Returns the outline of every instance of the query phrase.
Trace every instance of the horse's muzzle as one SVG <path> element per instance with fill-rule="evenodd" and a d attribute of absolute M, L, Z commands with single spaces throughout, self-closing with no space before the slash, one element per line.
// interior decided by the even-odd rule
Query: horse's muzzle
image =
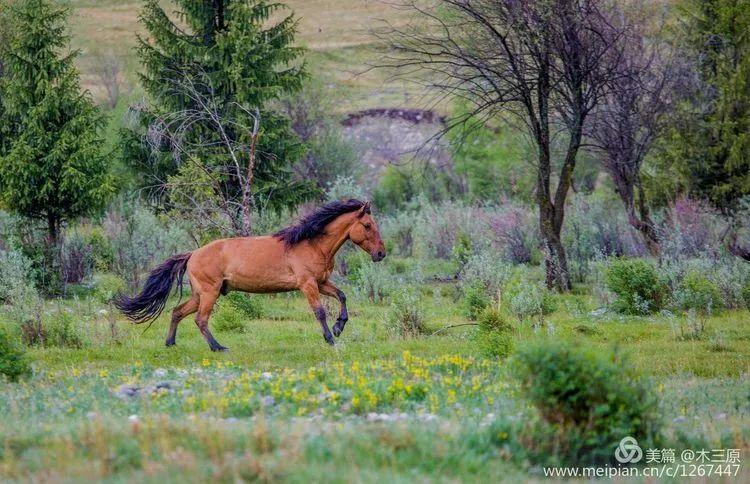
<path fill-rule="evenodd" d="M 373 251 L 371 255 L 373 263 L 374 262 L 378 262 L 384 259 L 386 255 L 386 254 L 385 250 L 376 250 L 378 251 Z"/>

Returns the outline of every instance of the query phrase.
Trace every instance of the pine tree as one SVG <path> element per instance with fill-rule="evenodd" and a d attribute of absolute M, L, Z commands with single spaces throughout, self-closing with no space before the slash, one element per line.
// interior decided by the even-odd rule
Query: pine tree
<path fill-rule="evenodd" d="M 70 51 L 66 23 L 68 11 L 47 0 L 18 0 L 8 7 L 8 42 L 1 46 L 5 74 L 0 79 L 0 99 L 3 115 L 0 121 L 0 203 L 6 209 L 30 218 L 45 221 L 49 243 L 56 246 L 61 226 L 64 222 L 92 213 L 101 208 L 114 190 L 105 157 L 101 151 L 102 141 L 99 130 L 103 127 L 103 118 L 87 93 L 80 89 L 78 73 L 74 65 L 75 53 Z"/>
<path fill-rule="evenodd" d="M 667 177 L 674 178 L 675 167 L 682 171 L 686 180 L 686 189 L 697 196 L 706 197 L 725 211 L 731 211 L 742 197 L 750 195 L 750 35 L 750 0 L 686 0 L 683 7 L 686 28 L 684 36 L 697 61 L 700 85 L 690 102 L 685 104 L 676 117 L 673 129 L 669 134 L 661 162 L 665 162 Z"/>
<path fill-rule="evenodd" d="M 177 18 L 170 18 L 157 0 L 147 0 L 140 17 L 149 35 L 138 39 L 138 55 L 144 69 L 140 76 L 142 85 L 150 96 L 150 103 L 141 119 L 140 131 L 134 134 L 142 139 L 148 131 L 148 126 L 169 113 L 190 109 L 196 101 L 179 88 L 181 81 L 186 78 L 210 82 L 213 93 L 212 97 L 220 99 L 222 116 L 238 126 L 253 126 L 247 112 L 260 111 L 261 129 L 257 149 L 258 154 L 253 179 L 253 197 L 256 207 L 278 208 L 295 205 L 315 195 L 313 185 L 307 181 L 295 180 L 290 167 L 303 155 L 304 147 L 291 129 L 288 120 L 272 109 L 271 104 L 283 95 L 298 91 L 305 76 L 304 65 L 300 60 L 303 50 L 292 46 L 297 22 L 291 14 L 276 23 L 270 23 L 270 17 L 284 5 L 258 0 L 176 0 Z M 124 140 L 125 155 L 147 175 L 141 184 L 152 185 L 162 182 L 179 173 L 182 168 L 178 159 L 165 152 L 144 154 L 142 143 L 131 135 Z M 218 147 L 212 150 L 201 149 L 192 155 L 206 162 L 220 165 L 228 163 L 228 156 Z M 189 136 L 201 137 L 203 147 L 218 134 L 209 129 L 197 128 Z M 238 190 L 237 183 L 228 176 L 223 182 L 223 188 L 231 195 Z M 250 133 L 231 133 L 233 139 L 249 141 Z"/>

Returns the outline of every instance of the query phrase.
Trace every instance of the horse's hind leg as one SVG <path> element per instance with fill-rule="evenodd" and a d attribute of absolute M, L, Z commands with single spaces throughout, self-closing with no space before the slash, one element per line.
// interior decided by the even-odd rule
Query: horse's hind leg
<path fill-rule="evenodd" d="M 208 324 L 211 312 L 218 297 L 218 291 L 210 294 L 201 293 L 200 298 L 198 312 L 196 319 L 196 323 L 201 333 L 212 351 L 225 351 L 228 349 L 217 342 L 211 333 L 208 328 Z"/>
<path fill-rule="evenodd" d="M 187 316 L 197 311 L 199 306 L 199 301 L 198 297 L 195 293 L 191 299 L 173 309 L 171 321 L 166 340 L 166 346 L 171 346 L 175 345 L 176 334 L 177 328 L 181 320 Z"/>

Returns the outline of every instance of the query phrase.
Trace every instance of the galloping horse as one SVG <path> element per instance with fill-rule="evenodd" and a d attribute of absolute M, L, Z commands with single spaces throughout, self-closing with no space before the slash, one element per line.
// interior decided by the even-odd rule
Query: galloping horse
<path fill-rule="evenodd" d="M 341 334 L 348 319 L 345 294 L 330 282 L 335 254 L 348 239 L 370 254 L 374 263 L 380 261 L 387 255 L 378 228 L 371 215 L 370 203 L 351 199 L 347 201 L 335 201 L 322 206 L 296 223 L 270 236 L 231 238 L 214 241 L 192 252 L 173 256 L 151 272 L 140 294 L 134 297 L 119 296 L 114 303 L 132 322 L 141 323 L 155 320 L 162 312 L 175 281 L 180 283 L 187 272 L 192 290 L 192 298 L 174 308 L 166 341 L 167 346 L 174 345 L 178 325 L 183 318 L 197 311 L 196 323 L 212 351 L 222 351 L 227 349 L 216 341 L 208 327 L 210 314 L 220 294 L 225 295 L 232 290 L 254 293 L 272 293 L 299 290 L 304 294 L 320 325 L 326 342 L 333 345 L 334 339 L 326 321 L 326 312 L 320 301 L 320 293 L 335 298 L 340 302 L 340 312 L 332 333 L 337 337 Z"/>

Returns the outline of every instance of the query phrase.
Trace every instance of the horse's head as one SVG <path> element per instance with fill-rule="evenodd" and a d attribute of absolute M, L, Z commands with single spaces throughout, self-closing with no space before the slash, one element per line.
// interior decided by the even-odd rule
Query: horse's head
<path fill-rule="evenodd" d="M 366 202 L 357 212 L 353 224 L 349 230 L 349 237 L 352 242 L 370 254 L 374 263 L 380 261 L 386 256 L 385 248 L 378 229 L 377 225 L 372 216 L 370 206 L 370 202 Z"/>

